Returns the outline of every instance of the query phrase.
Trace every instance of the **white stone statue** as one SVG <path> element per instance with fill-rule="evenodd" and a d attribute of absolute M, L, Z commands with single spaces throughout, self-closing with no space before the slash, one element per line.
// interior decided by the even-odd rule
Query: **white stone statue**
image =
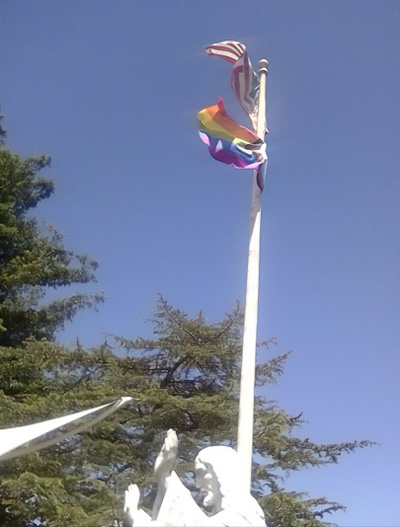
<path fill-rule="evenodd" d="M 259 527 L 266 526 L 264 514 L 254 497 L 242 486 L 237 453 L 234 449 L 224 446 L 208 447 L 200 451 L 195 460 L 194 470 L 196 475 L 196 484 L 205 495 L 203 504 L 207 509 L 211 508 L 211 516 L 206 515 L 193 499 L 189 491 L 183 484 L 172 468 L 176 458 L 178 442 L 176 434 L 173 430 L 169 430 L 155 465 L 155 475 L 158 485 L 158 491 L 151 517 L 138 507 L 140 495 L 137 485 L 130 485 L 125 494 L 125 512 L 130 526 L 139 527 L 151 526 L 198 527 L 239 527 L 250 526 Z"/>

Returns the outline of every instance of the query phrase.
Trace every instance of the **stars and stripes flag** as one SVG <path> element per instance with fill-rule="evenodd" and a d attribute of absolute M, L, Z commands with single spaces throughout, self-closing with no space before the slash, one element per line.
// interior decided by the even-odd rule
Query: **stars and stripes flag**
<path fill-rule="evenodd" d="M 239 42 L 233 41 L 223 41 L 218 43 L 212 44 L 206 47 L 206 53 L 211 56 L 217 56 L 233 64 L 233 69 L 231 79 L 232 88 L 239 102 L 249 117 L 254 130 L 257 130 L 258 103 L 259 95 L 259 80 L 258 76 L 252 67 L 245 45 Z"/>

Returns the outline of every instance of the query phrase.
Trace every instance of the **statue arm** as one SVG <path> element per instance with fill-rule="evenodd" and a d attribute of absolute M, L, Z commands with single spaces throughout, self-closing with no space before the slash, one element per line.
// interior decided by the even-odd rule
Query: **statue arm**
<path fill-rule="evenodd" d="M 155 526 L 159 524 L 156 520 L 168 486 L 168 479 L 171 474 L 172 469 L 176 459 L 178 443 L 176 432 L 170 428 L 167 433 L 163 446 L 156 460 L 154 472 L 158 488 L 157 495 L 153 506 L 152 517 L 138 507 L 140 496 L 140 492 L 137 485 L 130 485 L 125 493 L 125 498 L 124 513 L 131 526 Z"/>
<path fill-rule="evenodd" d="M 140 493 L 139 489 L 137 485 L 129 485 L 128 489 L 125 493 L 125 498 L 124 513 L 126 518 L 129 522 L 131 527 L 137 526 L 139 527 L 156 526 L 159 524 L 157 522 L 153 521 L 149 515 L 141 509 L 138 508 L 138 505 L 140 497 Z"/>
<path fill-rule="evenodd" d="M 175 430 L 169 429 L 162 448 L 156 460 L 154 472 L 158 487 L 156 498 L 153 506 L 152 519 L 156 520 L 168 486 L 168 480 L 171 475 L 173 466 L 176 460 L 178 445 L 178 440 Z"/>
<path fill-rule="evenodd" d="M 165 479 L 171 474 L 173 466 L 176 460 L 178 445 L 178 439 L 176 433 L 173 429 L 169 429 L 162 448 L 156 460 L 155 465 L 154 472 L 157 483 L 162 485 L 165 483 Z"/>

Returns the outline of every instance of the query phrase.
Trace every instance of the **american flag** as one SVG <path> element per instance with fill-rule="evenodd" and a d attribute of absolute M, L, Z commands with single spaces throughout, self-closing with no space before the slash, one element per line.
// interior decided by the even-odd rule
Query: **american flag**
<path fill-rule="evenodd" d="M 239 42 L 233 41 L 225 41 L 206 46 L 206 54 L 217 56 L 233 64 L 233 70 L 231 80 L 232 88 L 239 102 L 249 117 L 254 129 L 257 130 L 258 101 L 259 97 L 259 80 L 258 76 L 253 70 L 245 45 Z"/>

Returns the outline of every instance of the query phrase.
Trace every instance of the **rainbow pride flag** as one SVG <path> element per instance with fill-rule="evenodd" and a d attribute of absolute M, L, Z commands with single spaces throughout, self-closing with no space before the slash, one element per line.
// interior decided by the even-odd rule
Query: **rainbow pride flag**
<path fill-rule="evenodd" d="M 256 169 L 267 161 L 266 144 L 254 132 L 240 125 L 229 116 L 226 112 L 222 99 L 219 97 L 219 102 L 198 112 L 199 135 L 201 140 L 208 146 L 210 154 L 214 159 L 239 169 Z"/>

